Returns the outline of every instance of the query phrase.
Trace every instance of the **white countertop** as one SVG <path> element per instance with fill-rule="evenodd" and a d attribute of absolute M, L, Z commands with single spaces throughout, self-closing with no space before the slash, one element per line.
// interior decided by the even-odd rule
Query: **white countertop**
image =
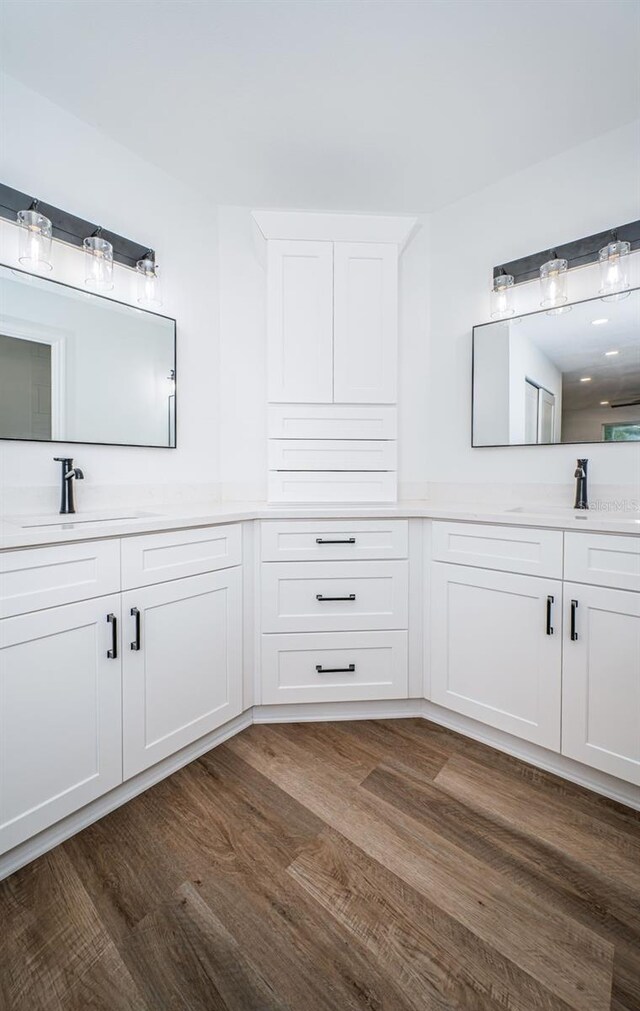
<path fill-rule="evenodd" d="M 125 508 L 81 513 L 66 517 L 53 513 L 46 516 L 25 515 L 4 517 L 0 521 L 0 550 L 148 533 L 256 519 L 407 518 L 426 518 L 572 530 L 595 531 L 640 536 L 640 514 L 601 509 L 581 512 L 573 509 L 539 504 L 534 506 L 504 507 L 487 504 L 474 506 L 464 503 L 418 500 L 387 504 L 273 505 L 257 502 L 202 503 L 195 505 L 158 507 L 152 512 Z"/>

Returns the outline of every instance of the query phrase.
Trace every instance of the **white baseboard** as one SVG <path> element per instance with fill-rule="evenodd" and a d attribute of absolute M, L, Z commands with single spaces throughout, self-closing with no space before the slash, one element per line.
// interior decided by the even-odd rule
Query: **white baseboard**
<path fill-rule="evenodd" d="M 250 708 L 221 727 L 123 784 L 8 852 L 0 857 L 0 881 L 138 795 L 252 724 L 412 718 L 421 717 L 485 744 L 636 810 L 640 810 L 640 788 L 632 785 L 540 747 L 423 700 L 408 699 L 362 702 L 316 703 L 258 706 Z"/>

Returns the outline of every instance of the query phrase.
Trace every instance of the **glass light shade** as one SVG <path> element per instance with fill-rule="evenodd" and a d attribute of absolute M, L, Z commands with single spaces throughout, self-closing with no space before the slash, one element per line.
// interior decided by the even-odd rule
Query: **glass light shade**
<path fill-rule="evenodd" d="M 540 268 L 540 281 L 542 298 L 541 307 L 553 310 L 563 306 L 567 301 L 567 276 L 568 260 L 556 258 L 546 262 Z"/>
<path fill-rule="evenodd" d="M 629 264 L 630 242 L 614 240 L 599 250 L 599 257 L 601 284 L 600 293 L 605 301 L 613 301 L 628 297 L 630 284 L 629 279 Z"/>
<path fill-rule="evenodd" d="M 97 234 L 84 239 L 83 246 L 85 253 L 85 286 L 97 291 L 107 291 L 113 289 L 113 245 Z"/>
<path fill-rule="evenodd" d="M 50 220 L 34 209 L 18 211 L 17 218 L 19 226 L 19 262 L 33 270 L 52 270 L 52 224 Z"/>
<path fill-rule="evenodd" d="M 513 275 L 505 274 L 501 274 L 494 278 L 494 286 L 491 293 L 491 318 L 496 319 L 507 318 L 513 315 L 515 310 L 512 304 L 512 299 L 514 280 Z"/>
<path fill-rule="evenodd" d="M 138 303 L 146 307 L 153 308 L 159 308 L 162 304 L 160 281 L 158 274 L 158 269 L 154 258 L 150 257 L 146 257 L 136 262 L 136 268 L 138 273 L 137 296 Z"/>

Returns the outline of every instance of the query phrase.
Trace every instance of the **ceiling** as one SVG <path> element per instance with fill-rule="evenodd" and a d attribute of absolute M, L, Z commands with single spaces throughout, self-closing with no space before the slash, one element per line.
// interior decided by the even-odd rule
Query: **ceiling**
<path fill-rule="evenodd" d="M 215 202 L 341 210 L 429 211 L 637 117 L 639 104 L 638 60 L 640 4 L 633 0 L 327 0 L 2 0 L 0 30 L 6 71 L 169 172 L 210 195 Z"/>

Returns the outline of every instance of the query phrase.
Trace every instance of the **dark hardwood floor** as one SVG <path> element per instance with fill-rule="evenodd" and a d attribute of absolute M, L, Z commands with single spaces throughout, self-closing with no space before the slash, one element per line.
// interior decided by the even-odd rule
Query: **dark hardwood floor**
<path fill-rule="evenodd" d="M 640 815 L 422 720 L 253 726 L 0 884 L 1 1011 L 395 1011 L 570 1011 L 640 1011 Z"/>

